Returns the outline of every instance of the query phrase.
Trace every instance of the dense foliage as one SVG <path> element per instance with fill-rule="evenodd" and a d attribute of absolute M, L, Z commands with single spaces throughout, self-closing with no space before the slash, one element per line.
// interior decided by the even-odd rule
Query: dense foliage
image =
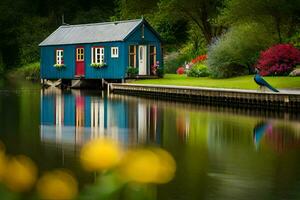
<path fill-rule="evenodd" d="M 276 43 L 292 43 L 296 47 L 300 47 L 300 0 L 294 0 L 287 1 L 283 0 L 272 1 L 268 0 L 175 0 L 71 0 L 66 1 L 34 0 L 1 0 L 0 5 L 0 71 L 39 61 L 39 51 L 38 44 L 61 24 L 63 14 L 66 23 L 71 24 L 110 21 L 145 17 L 163 38 L 165 61 L 164 65 L 166 73 L 176 73 L 178 66 L 182 66 L 198 56 L 209 52 L 209 68 L 214 77 L 228 77 L 252 73 L 260 51 L 265 49 Z"/>
<path fill-rule="evenodd" d="M 127 73 L 128 77 L 136 77 L 134 76 L 138 75 L 139 70 L 138 69 L 138 68 L 130 66 L 127 68 Z"/>
<path fill-rule="evenodd" d="M 209 76 L 209 74 L 207 66 L 203 64 L 199 63 L 196 64 L 191 67 L 192 68 L 188 70 L 187 75 L 187 76 L 192 77 L 205 77 Z"/>
<path fill-rule="evenodd" d="M 265 51 L 261 52 L 260 57 L 256 66 L 257 69 L 259 70 L 260 74 L 264 76 L 269 75 L 287 75 L 295 68 L 297 64 L 300 64 L 300 51 L 293 46 L 294 45 L 286 44 L 279 44 L 274 46 L 273 46 Z"/>
<path fill-rule="evenodd" d="M 212 76 L 216 78 L 224 78 L 248 74 L 253 72 L 253 67 L 256 62 L 259 52 L 265 49 L 270 45 L 274 43 L 274 37 L 271 35 L 269 35 L 267 29 L 263 26 L 256 24 L 251 23 L 232 27 L 228 32 L 211 44 L 208 51 L 208 58 L 207 63 Z"/>
<path fill-rule="evenodd" d="M 221 16 L 222 22 L 228 25 L 238 24 L 251 22 L 255 22 L 263 25 L 270 28 L 270 33 L 275 33 L 277 38 L 277 42 L 282 42 L 285 38 L 289 37 L 299 28 L 300 16 L 300 0 L 288 0 L 290 1 L 280 0 L 273 1 L 267 0 L 227 0 Z"/>
<path fill-rule="evenodd" d="M 10 76 L 13 78 L 16 78 L 21 77 L 28 80 L 34 80 L 36 81 L 40 79 L 40 64 L 39 62 L 35 62 L 33 63 L 27 64 L 22 67 L 18 68 L 11 73 L 10 72 Z"/>
<path fill-rule="evenodd" d="M 8 69 L 34 62 L 39 61 L 39 49 L 38 44 L 57 28 L 62 24 L 62 16 L 64 14 L 65 22 L 70 24 L 79 23 L 95 22 L 108 21 L 114 15 L 115 1 L 99 0 L 100 1 L 92 0 L 85 1 L 79 0 L 58 1 L 40 0 L 1 0 L 0 5 L 0 56 L 0 69 Z M 99 12 L 99 10 L 104 11 L 106 12 Z"/>

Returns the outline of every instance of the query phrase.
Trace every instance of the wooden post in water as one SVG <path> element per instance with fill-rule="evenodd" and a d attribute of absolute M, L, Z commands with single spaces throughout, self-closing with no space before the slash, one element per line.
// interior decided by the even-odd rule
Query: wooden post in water
<path fill-rule="evenodd" d="M 102 77 L 101 82 L 101 89 L 104 89 L 104 85 L 105 81 Z"/>
<path fill-rule="evenodd" d="M 110 84 L 108 82 L 107 87 L 107 94 L 109 97 L 110 89 Z"/>

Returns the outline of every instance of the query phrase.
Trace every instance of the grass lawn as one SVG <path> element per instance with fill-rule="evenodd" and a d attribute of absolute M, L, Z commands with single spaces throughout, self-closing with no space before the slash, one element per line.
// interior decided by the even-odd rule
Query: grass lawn
<path fill-rule="evenodd" d="M 188 77 L 185 75 L 170 74 L 166 74 L 164 78 L 160 79 L 138 80 L 131 83 L 142 84 L 153 84 L 166 85 L 189 86 L 209 87 L 218 88 L 224 88 L 247 89 L 258 89 L 258 85 L 253 80 L 254 75 L 242 76 L 233 78 L 223 79 L 213 79 L 208 77 L 198 78 Z M 276 88 L 285 89 L 300 89 L 300 77 L 264 77 L 264 79 Z"/>

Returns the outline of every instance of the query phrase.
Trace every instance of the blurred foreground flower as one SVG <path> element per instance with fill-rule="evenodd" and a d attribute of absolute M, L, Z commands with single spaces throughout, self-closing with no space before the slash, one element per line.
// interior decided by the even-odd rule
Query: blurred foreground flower
<path fill-rule="evenodd" d="M 114 141 L 105 139 L 97 139 L 89 142 L 82 148 L 80 156 L 80 160 L 85 170 L 90 171 L 97 171 L 109 169 L 116 166 L 119 162 L 121 157 L 121 152 L 120 148 Z"/>
<path fill-rule="evenodd" d="M 67 172 L 62 170 L 57 170 L 55 171 L 46 173 L 46 174 L 41 177 L 37 184 L 37 190 L 41 198 L 43 199 L 52 200 L 50 199 L 57 200 L 67 200 L 74 199 L 76 196 L 78 192 L 78 186 L 77 182 L 73 176 Z"/>
<path fill-rule="evenodd" d="M 169 182 L 174 176 L 176 169 L 176 164 L 174 160 L 170 154 L 164 150 L 160 149 L 142 150 L 130 151 L 126 154 L 120 167 L 121 174 L 125 180 L 134 182 L 143 183 L 155 183 L 160 184 Z"/>
<path fill-rule="evenodd" d="M 2 181 L 4 177 L 5 173 L 7 160 L 4 149 L 3 150 L 0 146 L 1 150 L 0 148 L 0 180 Z"/>
<path fill-rule="evenodd" d="M 4 176 L 4 182 L 7 186 L 7 187 L 13 191 L 18 192 L 22 192 L 27 191 L 31 189 L 35 183 L 37 176 L 37 169 L 35 165 L 32 160 L 25 156 L 20 155 L 22 156 L 19 156 L 13 157 L 7 160 L 5 173 Z"/>

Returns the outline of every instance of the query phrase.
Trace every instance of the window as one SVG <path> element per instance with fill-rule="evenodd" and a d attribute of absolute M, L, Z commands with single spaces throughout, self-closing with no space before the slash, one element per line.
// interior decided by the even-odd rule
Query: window
<path fill-rule="evenodd" d="M 80 48 L 82 47 L 76 49 L 76 61 L 84 61 L 84 48 Z"/>
<path fill-rule="evenodd" d="M 92 64 L 104 64 L 104 47 L 92 47 L 92 57 L 91 61 L 92 59 Z"/>
<path fill-rule="evenodd" d="M 61 65 L 64 64 L 64 50 L 62 49 L 57 49 L 56 52 L 56 63 L 57 65 Z"/>
<path fill-rule="evenodd" d="M 111 47 L 111 57 L 114 58 L 118 58 L 119 50 L 118 52 L 118 47 Z"/>
<path fill-rule="evenodd" d="M 132 45 L 130 45 L 129 48 L 129 66 L 134 67 L 136 67 L 136 46 Z"/>
<path fill-rule="evenodd" d="M 153 67 L 156 63 L 156 46 L 150 46 L 150 66 Z"/>

